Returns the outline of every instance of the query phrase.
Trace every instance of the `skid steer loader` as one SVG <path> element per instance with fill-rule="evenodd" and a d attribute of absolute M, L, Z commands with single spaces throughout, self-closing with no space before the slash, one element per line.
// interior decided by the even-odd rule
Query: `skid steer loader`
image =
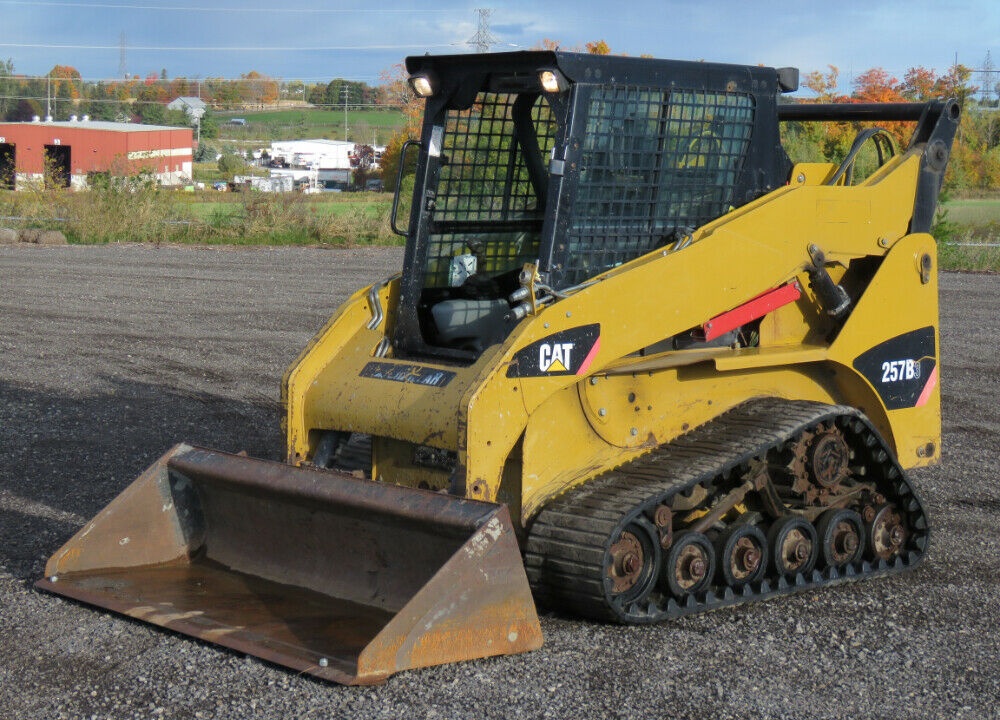
<path fill-rule="evenodd" d="M 269 462 L 181 445 L 172 449 L 52 557 L 38 586 L 337 682 L 373 684 L 402 669 L 539 648 L 542 640 L 534 602 L 602 621 L 645 623 L 911 568 L 928 550 L 929 520 L 905 471 L 941 459 L 936 246 L 929 232 L 960 112 L 954 100 L 892 105 L 834 105 L 782 103 L 782 93 L 797 88 L 797 70 L 544 52 L 408 58 L 413 90 L 426 99 L 421 139 L 403 150 L 415 171 L 408 227 L 398 229 L 399 190 L 391 222 L 407 239 L 402 272 L 351 296 L 290 367 L 282 383 L 288 463 Z M 780 122 L 913 122 L 912 140 L 897 153 L 884 129 L 863 130 L 841 164 L 791 163 L 778 137 Z"/>

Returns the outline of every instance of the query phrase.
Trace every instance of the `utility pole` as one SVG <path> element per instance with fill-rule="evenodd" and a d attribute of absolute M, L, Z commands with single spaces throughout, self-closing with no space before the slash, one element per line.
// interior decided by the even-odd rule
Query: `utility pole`
<path fill-rule="evenodd" d="M 342 97 L 344 105 L 344 140 L 347 141 L 348 129 L 348 100 L 349 88 L 347 82 L 345 81 L 341 89 Z"/>
<path fill-rule="evenodd" d="M 205 112 L 205 108 L 194 108 L 191 113 L 191 116 L 196 120 L 196 146 L 200 148 L 200 137 L 201 121 Z"/>
<path fill-rule="evenodd" d="M 120 51 L 119 74 L 123 79 L 127 79 L 126 47 L 126 35 L 123 30 L 120 34 Z"/>

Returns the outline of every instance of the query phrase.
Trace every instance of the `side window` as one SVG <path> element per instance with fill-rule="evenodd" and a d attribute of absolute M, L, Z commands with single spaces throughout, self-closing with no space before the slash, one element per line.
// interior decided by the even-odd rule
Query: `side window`
<path fill-rule="evenodd" d="M 468 111 L 449 110 L 445 121 L 439 178 L 429 235 L 423 288 L 443 288 L 448 286 L 449 265 L 453 257 L 473 251 L 479 260 L 478 274 L 493 276 L 519 268 L 523 263 L 537 258 L 544 211 L 544 193 L 547 182 L 547 161 L 555 139 L 557 123 L 548 103 L 541 96 L 519 96 L 515 94 L 482 93 Z"/>
<path fill-rule="evenodd" d="M 733 93 L 654 89 L 631 86 L 593 86 L 588 105 L 587 130 L 582 150 L 576 197 L 572 208 L 564 257 L 553 268 L 553 280 L 558 287 L 570 286 L 671 242 L 728 210 L 748 149 L 754 121 L 753 96 Z"/>
<path fill-rule="evenodd" d="M 707 93 L 688 91 L 678 91 L 671 94 L 665 125 L 665 147 L 662 181 L 658 198 L 656 216 L 661 223 L 685 230 L 694 228 L 727 212 L 732 201 L 734 189 L 748 149 L 753 126 L 754 108 L 752 96 L 732 93 Z"/>

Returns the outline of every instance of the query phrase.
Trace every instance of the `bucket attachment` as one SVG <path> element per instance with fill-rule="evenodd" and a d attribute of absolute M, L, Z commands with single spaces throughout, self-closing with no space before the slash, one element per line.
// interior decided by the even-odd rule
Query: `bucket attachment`
<path fill-rule="evenodd" d="M 536 649 L 543 644 L 540 627 L 506 506 L 358 479 L 347 474 L 288 465 L 178 445 L 153 465 L 49 560 L 40 588 L 224 646 L 325 679 L 346 684 L 374 684 L 401 670 Z"/>

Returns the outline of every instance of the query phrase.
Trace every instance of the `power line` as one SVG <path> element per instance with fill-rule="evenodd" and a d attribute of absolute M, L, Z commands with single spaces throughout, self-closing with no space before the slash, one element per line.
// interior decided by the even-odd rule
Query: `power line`
<path fill-rule="evenodd" d="M 164 105 L 165 103 L 159 100 L 153 100 L 129 99 L 121 100 L 110 98 L 92 98 L 88 97 L 68 98 L 52 97 L 52 101 L 61 104 L 67 103 L 82 104 Z M 371 103 L 349 102 L 346 107 L 356 109 L 364 108 L 381 109 L 398 109 L 400 105 Z M 308 103 L 308 107 L 290 108 L 291 109 L 311 109 L 316 108 L 320 109 L 339 110 L 343 109 L 344 105 L 340 103 Z M 48 99 L 44 96 L 26 95 L 0 95 L 0 100 L 28 100 L 43 101 Z"/>
<path fill-rule="evenodd" d="M 326 75 L 322 76 L 275 76 L 263 75 L 257 78 L 232 78 L 221 76 L 205 76 L 200 74 L 196 76 L 178 76 L 168 79 L 161 79 L 158 74 L 155 83 L 161 86 L 169 86 L 175 83 L 186 84 L 190 87 L 198 85 L 237 83 L 261 83 L 272 82 L 282 85 L 299 82 L 306 86 L 319 85 L 328 85 L 331 81 L 340 80 L 367 85 L 371 87 L 378 87 L 384 84 L 381 76 L 369 75 L 351 77 Z M 145 84 L 148 76 L 135 75 L 124 77 L 110 77 L 98 78 L 85 76 L 69 78 L 54 77 L 50 79 L 60 82 L 92 84 L 121 85 L 140 83 Z M 11 76 L 0 75 L 0 81 L 8 81 L 16 83 L 43 82 L 51 76 L 45 75 L 30 75 L 16 74 Z"/>
<path fill-rule="evenodd" d="M 418 44 L 388 45 L 353 45 L 308 47 L 299 45 L 295 46 L 204 46 L 200 47 L 180 46 L 128 46 L 129 51 L 151 51 L 158 52 L 167 51 L 190 52 L 265 52 L 269 51 L 288 52 L 358 51 L 433 49 L 451 48 L 452 44 L 442 44 L 426 45 Z M 91 45 L 32 43 L 16 43 L 0 42 L 0 47 L 36 49 L 97 50 L 120 49 L 120 45 Z"/>
<path fill-rule="evenodd" d="M 344 9 L 322 8 L 317 9 L 281 7 L 266 8 L 199 6 L 149 5 L 139 5 L 115 3 L 86 3 L 27 0 L 0 0 L 0 5 L 17 5 L 63 7 L 78 9 L 111 9 L 148 11 L 237 13 L 241 15 L 270 13 L 286 15 L 293 14 L 325 15 L 376 14 L 380 15 L 393 14 L 397 15 L 408 14 L 426 15 L 431 14 L 452 14 L 450 10 L 416 9 Z"/>
<path fill-rule="evenodd" d="M 293 76 L 289 77 L 262 75 L 251 78 L 246 77 L 232 78 L 221 76 L 177 76 L 173 78 L 165 79 L 156 76 L 155 83 L 168 85 L 176 82 L 189 84 L 230 83 L 259 83 L 274 82 L 280 84 L 295 82 L 310 82 L 327 84 L 334 80 L 343 80 L 349 82 L 362 82 L 339 76 L 314 76 L 308 77 Z M 125 78 L 113 77 L 100 78 L 83 76 L 69 78 L 46 75 L 35 75 L 16 74 L 0 76 L 0 79 L 18 82 L 43 81 L 50 79 L 62 82 L 104 83 L 114 84 L 137 83 L 145 83 L 146 79 L 137 75 Z"/>

